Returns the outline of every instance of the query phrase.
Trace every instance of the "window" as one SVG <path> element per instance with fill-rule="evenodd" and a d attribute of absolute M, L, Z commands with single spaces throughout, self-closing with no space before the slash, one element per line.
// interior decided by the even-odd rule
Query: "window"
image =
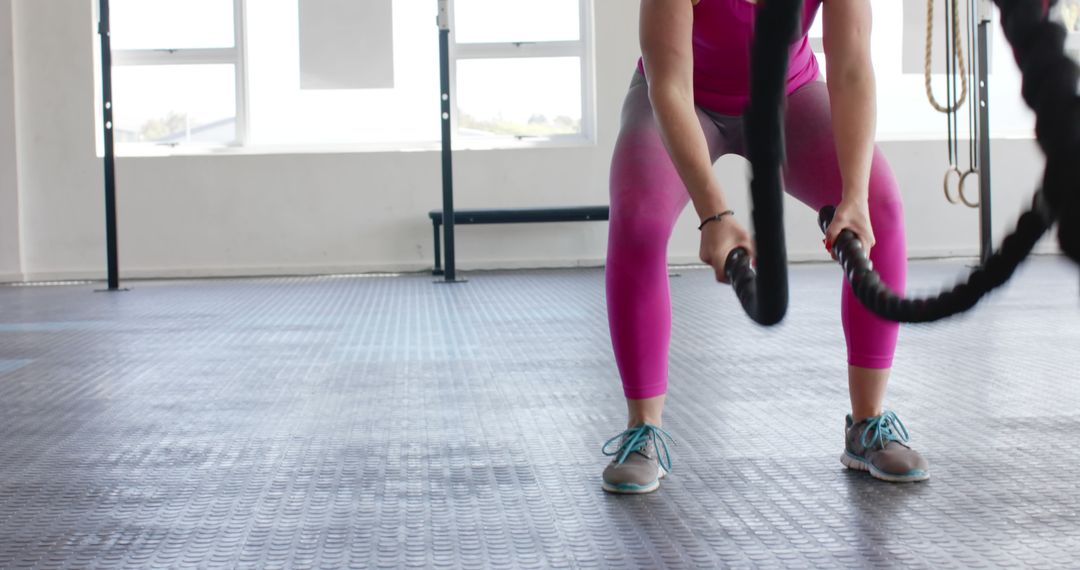
<path fill-rule="evenodd" d="M 111 0 L 116 136 L 122 152 L 138 152 L 152 145 L 172 147 L 242 146 L 265 148 L 325 147 L 430 148 L 439 142 L 439 52 L 434 0 Z M 592 135 L 591 0 L 547 0 L 542 11 L 528 0 L 450 0 L 451 24 L 450 60 L 456 143 L 460 146 L 506 146 L 589 139 Z"/>
<path fill-rule="evenodd" d="M 128 147 L 133 143 L 174 146 L 188 144 L 221 146 L 239 143 L 243 132 L 243 109 L 242 5 L 240 0 L 110 0 L 111 40 L 113 51 L 113 99 L 116 143 Z"/>
<path fill-rule="evenodd" d="M 528 0 L 455 0 L 453 4 L 453 53 L 455 63 L 458 133 L 461 140 L 478 142 L 493 138 L 553 138 L 588 135 L 592 131 L 586 123 L 592 98 L 591 76 L 588 38 L 592 14 L 583 0 L 546 0 L 541 9 Z"/>
<path fill-rule="evenodd" d="M 353 145 L 400 148 L 411 144 L 438 141 L 440 136 L 438 97 L 439 89 L 438 32 L 435 24 L 436 2 L 411 0 L 363 0 L 366 11 L 380 4 L 385 8 L 377 13 L 353 14 L 356 19 L 350 26 L 360 25 L 359 18 L 377 18 L 386 31 L 382 48 L 378 55 L 357 46 L 339 46 L 338 50 L 351 49 L 352 53 L 338 57 L 359 62 L 365 70 L 375 58 L 392 60 L 393 75 L 390 83 L 362 89 L 314 87 L 302 83 L 301 44 L 309 39 L 302 36 L 298 0 L 253 0 L 247 3 L 248 76 L 250 92 L 250 125 L 248 145 L 265 147 L 332 145 Z M 304 34 L 317 33 L 318 24 L 304 25 Z"/>

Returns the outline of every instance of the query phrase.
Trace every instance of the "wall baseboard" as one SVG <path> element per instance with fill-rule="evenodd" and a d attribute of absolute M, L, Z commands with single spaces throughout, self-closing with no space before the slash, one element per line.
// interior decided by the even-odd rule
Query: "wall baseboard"
<path fill-rule="evenodd" d="M 126 279 L 167 279 L 295 276 L 388 273 L 430 273 L 432 267 L 430 262 L 416 262 L 406 263 L 388 262 L 381 263 L 300 265 L 286 266 L 212 266 L 179 268 L 173 267 L 163 267 L 121 268 L 120 277 L 122 281 Z M 587 267 L 603 267 L 604 258 L 588 259 L 483 260 L 472 262 L 458 263 L 458 271 L 469 271 Z M 88 280 L 105 281 L 105 276 L 100 269 L 77 271 L 33 271 L 26 274 L 26 281 Z"/>
<path fill-rule="evenodd" d="M 379 263 L 305 265 L 293 266 L 216 266 L 181 268 L 169 267 L 121 269 L 121 280 L 219 278 L 368 274 L 387 273 L 430 273 L 431 265 L 426 262 L 396 263 Z M 606 262 L 603 257 L 572 259 L 557 259 L 463 260 L 457 265 L 460 272 L 504 270 L 577 268 L 602 268 Z M 105 276 L 100 269 L 65 271 L 32 271 L 23 273 L 0 273 L 0 283 L 50 281 L 73 281 L 80 280 L 105 281 Z M 976 248 L 922 248 L 909 254 L 910 260 L 949 259 L 970 259 L 978 256 Z M 789 251 L 789 261 L 793 263 L 822 262 L 830 261 L 824 252 Z M 1046 240 L 1034 249 L 1034 255 L 1060 255 L 1060 249 L 1055 241 Z M 668 260 L 670 265 L 702 265 L 697 256 L 671 255 Z"/>

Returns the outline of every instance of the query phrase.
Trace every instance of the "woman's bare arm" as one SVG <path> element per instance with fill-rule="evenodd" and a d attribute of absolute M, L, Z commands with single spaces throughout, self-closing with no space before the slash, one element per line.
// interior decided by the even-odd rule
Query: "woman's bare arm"
<path fill-rule="evenodd" d="M 693 0 L 641 0 L 640 15 L 640 42 L 648 82 L 650 99 L 665 145 L 680 176 L 687 188 L 700 220 L 728 209 L 725 199 L 714 174 L 706 140 L 695 111 L 693 88 L 693 57 L 692 48 Z"/>
<path fill-rule="evenodd" d="M 833 125 L 845 194 L 852 192 L 852 197 L 866 197 L 876 124 L 876 84 L 870 54 L 870 39 L 871 17 L 869 0 L 827 0 L 824 4 L 824 40 Z"/>
<path fill-rule="evenodd" d="M 874 245 L 874 237 L 870 223 L 867 204 L 876 124 L 876 87 L 870 52 L 871 12 L 869 0 L 824 0 L 823 5 L 824 44 L 828 77 L 827 83 L 831 102 L 832 124 L 843 185 L 843 197 L 833 225 L 829 228 L 828 237 L 830 244 L 844 227 L 851 229 L 863 240 L 867 250 Z"/>

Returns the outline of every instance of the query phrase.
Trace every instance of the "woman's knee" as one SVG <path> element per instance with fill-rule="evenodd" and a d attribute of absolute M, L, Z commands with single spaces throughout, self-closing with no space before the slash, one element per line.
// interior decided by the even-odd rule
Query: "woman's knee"
<path fill-rule="evenodd" d="M 638 207 L 625 208 L 613 209 L 610 216 L 609 249 L 612 253 L 622 253 L 638 258 L 666 258 L 667 245 L 670 237 L 672 224 L 671 220 L 655 211 L 650 211 L 646 208 Z"/>
<path fill-rule="evenodd" d="M 876 226 L 878 223 L 903 225 L 903 204 L 899 185 L 893 172 L 880 150 L 875 149 L 869 181 L 869 205 L 873 221 Z"/>

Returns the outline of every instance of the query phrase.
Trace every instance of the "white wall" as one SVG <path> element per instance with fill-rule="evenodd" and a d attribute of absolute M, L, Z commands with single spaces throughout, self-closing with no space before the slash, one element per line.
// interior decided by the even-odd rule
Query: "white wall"
<path fill-rule="evenodd" d="M 104 276 L 104 252 L 102 163 L 95 153 L 94 33 L 90 2 L 81 0 L 14 0 L 16 108 L 23 272 L 31 279 L 67 276 Z"/>
<path fill-rule="evenodd" d="M 19 206 L 16 168 L 15 105 L 12 12 L 11 0 L 0 0 L 0 282 L 21 280 L 19 225 Z"/>
<path fill-rule="evenodd" d="M 118 159 L 121 276 L 264 274 L 424 269 L 432 262 L 431 227 L 425 212 L 440 205 L 440 165 L 438 152 L 373 152 L 365 153 L 206 156 Z M 101 160 L 95 157 L 94 26 L 92 0 L 14 0 L 16 96 L 23 271 L 29 279 L 100 277 L 105 273 Z M 598 142 L 588 147 L 458 152 L 454 156 L 456 203 L 459 207 L 513 207 L 607 203 L 607 170 L 618 125 L 619 107 L 636 58 L 637 7 L 623 0 L 596 0 L 596 43 Z M 971 255 L 978 250 L 976 211 L 946 204 L 940 193 L 945 143 L 896 142 L 882 144 L 907 193 L 909 252 L 914 256 Z M 458 231 L 458 260 L 460 268 L 601 264 L 606 244 L 606 223 L 576 223 L 555 225 L 466 226 Z M 995 141 L 995 233 L 1012 219 L 1033 188 L 1042 161 L 1031 141 Z M 791 205 L 788 232 L 792 259 L 823 258 L 813 213 Z M 743 165 L 736 159 L 723 159 L 718 169 L 739 214 L 747 214 Z M 696 260 L 697 226 L 689 209 L 671 243 L 672 262 Z"/>

